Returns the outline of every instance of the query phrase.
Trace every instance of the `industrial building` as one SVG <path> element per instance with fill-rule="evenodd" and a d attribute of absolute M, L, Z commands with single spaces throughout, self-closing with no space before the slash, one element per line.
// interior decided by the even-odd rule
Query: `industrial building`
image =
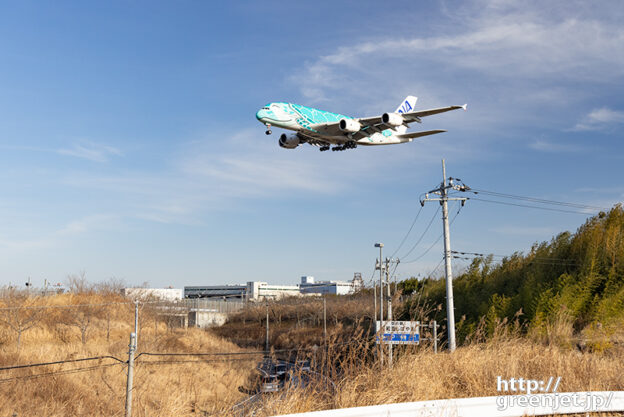
<path fill-rule="evenodd" d="M 289 285 L 271 284 L 261 281 L 250 281 L 245 284 L 231 285 L 205 286 L 188 286 L 184 288 L 184 298 L 205 298 L 238 299 L 254 301 L 266 299 L 278 299 L 291 296 L 299 296 L 322 295 L 326 294 L 343 295 L 351 294 L 359 290 L 363 287 L 363 282 L 360 273 L 355 273 L 352 281 L 315 281 L 314 277 L 310 276 L 305 276 L 301 277 L 301 282 L 297 285 Z"/>

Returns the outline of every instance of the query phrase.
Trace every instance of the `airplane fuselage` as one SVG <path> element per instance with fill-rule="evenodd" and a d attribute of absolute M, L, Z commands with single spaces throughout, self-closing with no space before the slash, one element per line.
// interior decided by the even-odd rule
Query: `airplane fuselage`
<path fill-rule="evenodd" d="M 266 105 L 257 112 L 256 117 L 260 122 L 268 126 L 273 126 L 298 132 L 314 137 L 326 139 L 331 139 L 331 142 L 339 144 L 349 142 L 350 138 L 344 135 L 328 136 L 324 135 L 313 127 L 329 123 L 337 123 L 344 119 L 353 121 L 352 117 L 291 103 L 275 102 Z M 391 129 L 384 129 L 383 131 L 374 133 L 367 137 L 353 141 L 360 145 L 367 145 L 400 143 L 405 142 L 394 136 L 394 131 Z"/>

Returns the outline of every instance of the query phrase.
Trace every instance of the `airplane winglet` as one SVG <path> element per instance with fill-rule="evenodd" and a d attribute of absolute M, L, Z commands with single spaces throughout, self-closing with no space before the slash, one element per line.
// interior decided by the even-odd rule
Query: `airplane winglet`
<path fill-rule="evenodd" d="M 462 106 L 461 106 L 465 112 L 467 109 L 467 103 L 465 104 Z"/>

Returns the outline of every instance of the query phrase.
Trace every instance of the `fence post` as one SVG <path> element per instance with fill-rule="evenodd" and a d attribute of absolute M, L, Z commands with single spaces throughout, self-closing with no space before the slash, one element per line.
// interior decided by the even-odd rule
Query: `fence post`
<path fill-rule="evenodd" d="M 133 380 L 134 364 L 134 356 L 136 348 L 136 334 L 132 332 L 130 336 L 129 353 L 128 366 L 127 383 L 126 396 L 125 413 L 125 417 L 131 417 L 132 399 Z"/>

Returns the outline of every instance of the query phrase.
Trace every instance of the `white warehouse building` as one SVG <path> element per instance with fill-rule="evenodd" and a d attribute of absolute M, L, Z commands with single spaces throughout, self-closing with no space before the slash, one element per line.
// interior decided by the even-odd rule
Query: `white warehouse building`
<path fill-rule="evenodd" d="M 339 295 L 346 295 L 354 293 L 363 287 L 363 284 L 360 273 L 355 273 L 353 280 L 349 282 L 343 281 L 322 281 L 316 282 L 313 276 L 305 276 L 301 277 L 301 282 L 297 285 L 291 285 L 271 284 L 261 281 L 250 281 L 245 284 L 208 286 L 188 286 L 184 288 L 184 298 L 210 298 L 233 299 L 240 299 L 256 301 L 267 299 L 278 299 L 290 296 L 303 296 L 328 294 Z"/>

